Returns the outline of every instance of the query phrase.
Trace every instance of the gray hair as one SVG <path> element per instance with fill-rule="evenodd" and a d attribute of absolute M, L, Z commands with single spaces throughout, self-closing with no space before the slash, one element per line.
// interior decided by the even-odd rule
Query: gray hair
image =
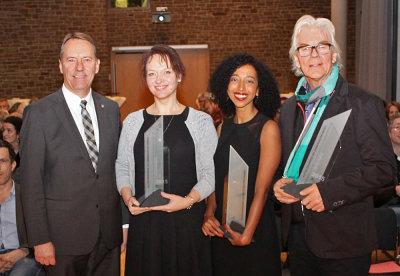
<path fill-rule="evenodd" d="M 333 24 L 329 19 L 323 18 L 315 18 L 310 15 L 305 15 L 298 19 L 294 27 L 291 42 L 291 47 L 289 51 L 289 56 L 292 62 L 292 70 L 296 76 L 302 76 L 303 74 L 301 70 L 297 67 L 295 59 L 295 55 L 298 47 L 297 42 L 297 38 L 299 34 L 303 28 L 312 27 L 316 27 L 327 34 L 331 39 L 333 53 L 337 53 L 337 58 L 335 63 L 340 69 L 342 66 L 340 55 L 341 51 L 339 46 L 335 38 L 335 28 Z"/>
<path fill-rule="evenodd" d="M 63 42 L 61 46 L 60 54 L 60 58 L 61 60 L 64 52 L 65 44 L 71 39 L 79 39 L 88 41 L 93 47 L 94 51 L 94 54 L 97 60 L 98 56 L 97 55 L 97 50 L 93 40 L 91 36 L 87 34 L 79 32 L 72 32 L 74 33 L 69 33 L 64 37 Z"/>
<path fill-rule="evenodd" d="M 394 117 L 389 120 L 388 125 L 388 132 L 390 133 L 391 130 L 393 126 L 395 120 L 400 118 L 400 114 L 396 114 Z"/>

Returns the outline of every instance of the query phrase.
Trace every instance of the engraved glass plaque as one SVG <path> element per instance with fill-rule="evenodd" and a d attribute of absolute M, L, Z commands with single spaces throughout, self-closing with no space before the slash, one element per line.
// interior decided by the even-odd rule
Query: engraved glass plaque
<path fill-rule="evenodd" d="M 247 199 L 248 175 L 248 166 L 245 162 L 232 146 L 230 146 L 229 165 L 228 181 L 225 181 L 224 190 L 223 210 L 221 230 L 224 231 L 225 237 L 229 238 L 228 233 L 222 225 L 228 224 L 234 231 L 242 233 L 244 229 L 246 221 Z"/>
<path fill-rule="evenodd" d="M 323 123 L 315 141 L 307 159 L 297 182 L 291 183 L 282 187 L 285 192 L 302 199 L 304 197 L 299 194 L 301 190 L 315 183 L 323 182 L 328 176 L 335 162 L 341 148 L 340 141 L 340 137 L 352 110 L 348 110 L 330 118 L 326 119 Z"/>
<path fill-rule="evenodd" d="M 163 126 L 163 116 L 161 116 L 156 121 L 144 134 L 144 148 L 145 168 L 144 195 L 139 200 L 141 207 L 147 207 L 167 204 L 169 200 L 161 196 L 161 191 L 165 191 L 166 184 L 169 188 L 169 151 L 167 147 L 164 147 Z"/>

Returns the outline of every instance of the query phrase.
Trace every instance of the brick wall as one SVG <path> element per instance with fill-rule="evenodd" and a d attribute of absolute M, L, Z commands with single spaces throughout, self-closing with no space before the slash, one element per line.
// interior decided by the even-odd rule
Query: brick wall
<path fill-rule="evenodd" d="M 192 0 L 151 0 L 151 9 L 130 8 L 126 9 L 108 9 L 106 0 L 0 0 L 0 96 L 21 97 L 45 96 L 59 88 L 62 82 L 62 76 L 59 72 L 58 65 L 59 48 L 65 33 L 72 31 L 80 31 L 90 33 L 96 42 L 101 60 L 101 69 L 94 82 L 93 87 L 104 94 L 110 93 L 111 87 L 109 79 L 110 64 L 110 50 L 112 46 L 152 45 L 156 43 L 175 44 L 209 44 L 211 72 L 225 56 L 238 52 L 249 52 L 267 63 L 277 78 L 281 92 L 293 91 L 298 79 L 291 73 L 288 52 L 292 30 L 297 19 L 304 14 L 311 14 L 317 16 L 330 17 L 330 0 L 254 0 L 250 1 L 238 0 L 206 0 L 202 1 Z M 349 0 L 348 63 L 348 80 L 354 81 L 354 5 Z M 151 13 L 158 6 L 168 6 L 173 22 L 165 24 L 151 24 Z"/>

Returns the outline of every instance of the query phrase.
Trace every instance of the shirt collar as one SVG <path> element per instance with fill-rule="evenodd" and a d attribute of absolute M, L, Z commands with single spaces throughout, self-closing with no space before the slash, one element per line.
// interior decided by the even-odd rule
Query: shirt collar
<path fill-rule="evenodd" d="M 310 86 L 307 81 L 306 86 L 306 93 L 309 93 L 311 91 Z"/>
<path fill-rule="evenodd" d="M 10 196 L 13 195 L 11 196 L 15 196 L 15 183 L 13 179 L 12 182 L 12 188 L 10 192 Z"/>
<path fill-rule="evenodd" d="M 92 90 L 90 87 L 90 90 L 87 96 L 83 98 L 81 98 L 66 88 L 65 84 L 63 84 L 62 89 L 63 94 L 67 102 L 71 102 L 79 106 L 81 101 L 84 100 L 88 101 L 87 102 L 87 104 L 91 105 L 93 102 L 92 94 Z"/>

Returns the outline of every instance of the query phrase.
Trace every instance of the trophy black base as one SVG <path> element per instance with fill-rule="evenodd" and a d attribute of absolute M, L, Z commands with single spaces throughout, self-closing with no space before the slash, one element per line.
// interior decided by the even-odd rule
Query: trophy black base
<path fill-rule="evenodd" d="M 306 198 L 304 196 L 300 195 L 300 192 L 304 189 L 312 185 L 312 183 L 296 184 L 298 183 L 295 182 L 291 183 L 281 187 L 281 189 L 285 191 L 285 192 L 294 196 L 298 198 L 302 199 Z"/>
<path fill-rule="evenodd" d="M 229 226 L 234 231 L 239 233 L 243 233 L 244 229 L 245 229 L 242 225 L 235 221 L 232 221 Z M 223 225 L 220 225 L 220 229 L 224 232 L 224 237 L 227 238 L 232 238 L 232 236 L 231 235 Z"/>
<path fill-rule="evenodd" d="M 144 198 L 144 196 L 143 196 L 138 200 L 140 204 L 140 207 L 152 207 L 156 206 L 165 205 L 169 203 L 169 199 L 162 197 L 161 193 L 161 189 L 158 189 L 148 196 L 149 197 Z"/>
<path fill-rule="evenodd" d="M 235 221 L 232 221 L 229 226 L 232 230 L 241 234 L 244 232 L 245 227 L 244 227 L 239 223 Z M 228 239 L 233 237 L 231 235 L 223 225 L 219 225 L 221 226 L 219 228 L 223 231 L 224 235 L 223 237 Z M 254 242 L 254 238 L 253 238 L 251 242 Z"/>

